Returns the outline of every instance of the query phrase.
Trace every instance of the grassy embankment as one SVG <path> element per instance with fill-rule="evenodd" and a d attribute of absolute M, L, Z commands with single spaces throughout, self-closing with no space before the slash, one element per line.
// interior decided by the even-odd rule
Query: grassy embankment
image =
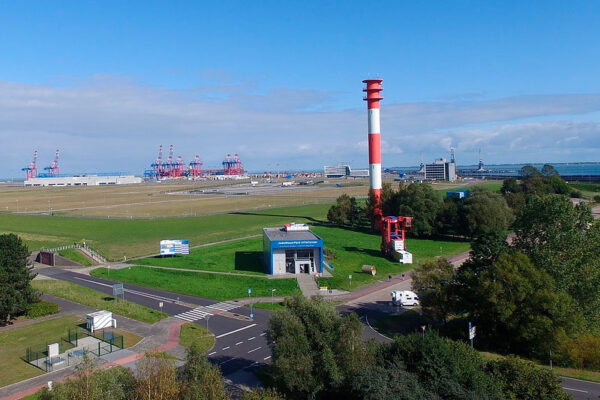
<path fill-rule="evenodd" d="M 61 250 L 57 253 L 61 256 L 67 258 L 84 266 L 90 266 L 92 265 L 92 261 L 78 250 L 76 249 L 64 249 L 66 250 Z"/>
<path fill-rule="evenodd" d="M 121 260 L 125 254 L 129 258 L 157 253 L 159 249 L 159 240 L 167 238 L 189 238 L 191 246 L 259 234 L 264 226 L 278 226 L 291 221 L 312 223 L 316 220 L 323 220 L 330 204 L 318 204 L 283 208 L 198 217 L 176 218 L 166 218 L 150 220 L 115 220 L 4 214 L 0 214 L 0 231 L 14 233 L 20 235 L 33 251 L 44 246 L 51 247 L 78 242 L 84 240 L 110 260 Z"/>
<path fill-rule="evenodd" d="M 181 326 L 180 341 L 180 345 L 188 348 L 194 343 L 198 344 L 202 352 L 205 353 L 209 350 L 214 346 L 215 340 L 214 334 L 204 327 L 199 325 L 195 323 L 186 323 Z"/>
<path fill-rule="evenodd" d="M 115 301 L 113 297 L 101 292 L 78 285 L 70 282 L 54 280 L 34 280 L 31 285 L 36 289 L 48 294 L 92 307 L 98 309 L 110 311 L 116 314 L 129 318 L 149 323 L 154 323 L 169 316 L 162 312 L 127 301 L 120 300 Z"/>
<path fill-rule="evenodd" d="M 413 254 L 413 265 L 401 265 L 380 255 L 380 235 L 370 232 L 357 231 L 334 227 L 314 225 L 311 229 L 324 240 L 325 246 L 335 257 L 329 261 L 334 267 L 333 278 L 321 278 L 320 283 L 335 288 L 349 290 L 384 279 L 390 274 L 395 275 L 411 269 L 414 265 L 437 256 L 449 256 L 469 250 L 469 242 L 438 241 L 412 238 L 407 241 L 409 249 Z M 264 268 L 262 264 L 262 237 L 204 247 L 192 250 L 190 256 L 164 258 L 156 257 L 133 261 L 136 264 L 209 271 L 230 272 L 249 274 L 264 274 Z M 190 293 L 192 285 L 205 291 L 203 297 L 212 297 L 207 294 L 216 292 L 208 287 L 214 285 L 220 286 L 220 282 L 211 274 L 181 275 L 193 278 L 189 281 L 178 281 L 176 278 L 172 284 L 160 283 L 158 278 L 168 276 L 176 271 L 159 271 L 163 275 L 158 275 L 158 270 L 148 271 L 138 267 L 130 270 L 110 271 L 111 278 L 148 286 L 160 285 L 164 289 L 171 290 L 182 293 Z M 243 286 L 254 284 L 251 277 L 222 276 L 230 282 L 241 281 Z M 377 277 L 362 273 L 361 269 L 364 264 L 377 266 Z M 267 287 L 278 288 L 281 280 L 273 280 Z M 284 296 L 290 293 L 277 289 L 277 296 Z M 224 293 L 218 298 L 236 298 Z M 93 273 L 105 277 L 105 274 L 97 270 Z M 352 284 L 348 280 L 349 274 L 353 275 Z M 236 297 L 242 297 L 236 287 Z M 149 273 L 153 276 L 143 276 Z"/>

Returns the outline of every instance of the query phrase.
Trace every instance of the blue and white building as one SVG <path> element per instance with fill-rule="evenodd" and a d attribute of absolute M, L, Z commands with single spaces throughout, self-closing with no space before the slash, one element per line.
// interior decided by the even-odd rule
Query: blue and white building
<path fill-rule="evenodd" d="M 311 231 L 307 225 L 303 224 L 288 224 L 281 228 L 263 228 L 263 256 L 267 271 L 271 275 L 290 273 L 295 274 L 305 273 L 314 275 L 323 273 L 323 240 Z"/>

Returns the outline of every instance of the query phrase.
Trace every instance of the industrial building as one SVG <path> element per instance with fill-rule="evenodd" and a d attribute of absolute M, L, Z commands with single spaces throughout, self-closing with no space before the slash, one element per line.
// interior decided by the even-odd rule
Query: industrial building
<path fill-rule="evenodd" d="M 324 166 L 324 178 L 369 178 L 369 169 L 358 169 L 354 170 L 348 165 L 336 165 L 334 166 Z"/>
<path fill-rule="evenodd" d="M 456 181 L 457 177 L 456 172 L 456 165 L 453 159 L 449 163 L 445 158 L 441 158 L 434 161 L 433 163 L 425 165 L 425 179 L 429 180 L 448 181 L 452 182 Z"/>
<path fill-rule="evenodd" d="M 91 176 L 76 176 L 54 177 L 36 177 L 27 179 L 24 183 L 24 187 L 54 187 L 77 186 L 96 186 L 107 185 L 130 184 L 142 183 L 142 178 L 131 175 L 121 176 Z"/>
<path fill-rule="evenodd" d="M 267 272 L 272 275 L 289 273 L 294 274 L 306 273 L 307 274 L 323 274 L 323 240 L 311 231 L 307 225 L 303 224 L 295 224 L 287 224 L 282 228 L 263 228 L 263 257 Z"/>

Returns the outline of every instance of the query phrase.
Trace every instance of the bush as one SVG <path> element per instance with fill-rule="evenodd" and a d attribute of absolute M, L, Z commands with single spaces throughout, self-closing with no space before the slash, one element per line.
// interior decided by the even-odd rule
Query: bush
<path fill-rule="evenodd" d="M 600 203 L 600 195 L 595 195 L 593 198 L 594 201 Z"/>
<path fill-rule="evenodd" d="M 600 370 L 600 338 L 589 334 L 585 334 L 577 338 L 569 338 L 565 336 L 560 342 L 554 356 L 554 361 L 560 365 L 570 367 Z"/>
<path fill-rule="evenodd" d="M 570 194 L 570 197 L 573 198 L 581 198 L 582 196 L 582 195 L 581 191 L 577 190 L 572 190 Z"/>
<path fill-rule="evenodd" d="M 59 313 L 59 307 L 57 303 L 42 301 L 32 303 L 27 306 L 26 316 L 29 318 L 37 318 L 48 315 L 55 314 Z"/>
<path fill-rule="evenodd" d="M 502 382 L 502 392 L 506 399 L 533 400 L 549 400 L 570 399 L 571 397 L 562 389 L 560 380 L 549 370 L 537 367 L 533 363 L 520 361 L 519 359 L 512 357 L 496 361 L 489 362 L 486 367 L 487 371 L 498 381 Z"/>

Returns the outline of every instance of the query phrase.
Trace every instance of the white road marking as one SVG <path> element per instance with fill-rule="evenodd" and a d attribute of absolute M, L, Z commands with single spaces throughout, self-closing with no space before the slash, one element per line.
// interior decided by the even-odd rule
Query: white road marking
<path fill-rule="evenodd" d="M 266 332 L 264 332 L 259 335 L 262 336 L 266 335 Z"/>
<path fill-rule="evenodd" d="M 198 308 L 197 308 L 175 315 L 176 319 L 177 318 L 192 322 L 205 318 L 207 316 L 212 316 L 213 314 L 204 311 Z"/>
<path fill-rule="evenodd" d="M 213 355 L 217 353 L 218 352 L 214 351 L 208 354 L 209 356 Z"/>
<path fill-rule="evenodd" d="M 271 356 L 268 356 L 263 359 L 266 360 L 267 360 L 271 358 Z"/>
<path fill-rule="evenodd" d="M 254 340 L 256 337 L 252 337 L 247 340 L 249 341 Z"/>
<path fill-rule="evenodd" d="M 222 348 L 222 350 L 226 350 L 230 348 L 230 346 L 229 346 Z"/>
<path fill-rule="evenodd" d="M 563 389 L 567 390 L 580 392 L 584 393 L 588 393 L 588 391 L 586 391 L 578 389 L 563 387 Z"/>
<path fill-rule="evenodd" d="M 262 348 L 263 347 L 258 347 L 252 350 L 248 351 L 248 353 L 251 353 L 258 350 Z"/>
<path fill-rule="evenodd" d="M 237 329 L 217 336 L 216 337 L 217 339 L 242 331 L 253 327 L 257 325 L 258 324 L 253 324 Z"/>
<path fill-rule="evenodd" d="M 221 303 L 217 303 L 207 306 L 209 308 L 215 309 L 223 311 L 228 311 L 241 307 L 239 306 L 241 305 L 232 303 L 226 302 L 219 302 Z"/>
<path fill-rule="evenodd" d="M 244 342 L 237 342 L 235 345 L 237 346 L 243 343 Z"/>

